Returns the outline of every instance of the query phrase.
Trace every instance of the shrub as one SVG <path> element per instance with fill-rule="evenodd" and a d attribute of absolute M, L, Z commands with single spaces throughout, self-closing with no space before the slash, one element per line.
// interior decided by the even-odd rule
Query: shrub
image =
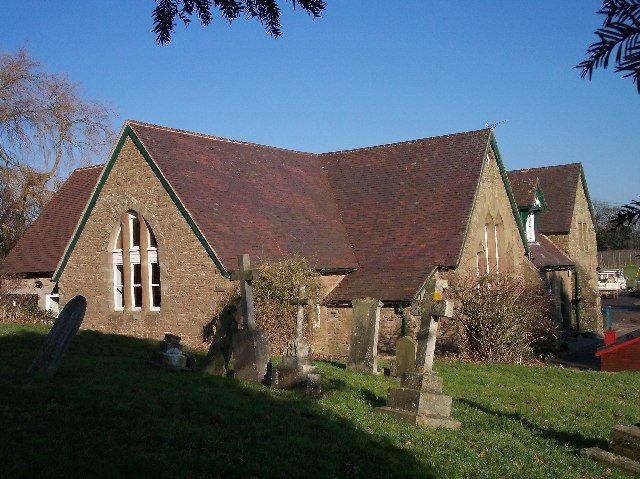
<path fill-rule="evenodd" d="M 34 301 L 31 297 L 5 294 L 3 292 L 0 296 L 0 322 L 7 323 L 53 324 L 55 318 L 50 312 L 39 309 L 37 303 L 37 297 Z"/>
<path fill-rule="evenodd" d="M 254 311 L 257 327 L 267 332 L 269 337 L 272 351 L 276 353 L 281 353 L 285 346 L 287 341 L 295 337 L 297 307 L 291 304 L 292 300 L 297 299 L 299 286 L 304 285 L 306 289 L 305 294 L 312 304 L 305 306 L 305 323 L 304 334 L 308 336 L 310 323 L 308 319 L 314 314 L 315 303 L 319 302 L 322 296 L 323 287 L 320 275 L 310 267 L 308 261 L 302 258 L 295 258 L 272 263 L 263 263 L 260 268 L 261 274 L 258 280 L 253 282 L 254 305 Z M 239 307 L 239 289 L 237 285 L 226 296 L 221 303 L 219 312 L 210 325 L 215 323 L 226 307 L 231 306 Z M 205 327 L 204 334 L 205 340 L 212 340 L 212 327 Z"/>
<path fill-rule="evenodd" d="M 524 356 L 537 352 L 553 343 L 555 330 L 549 314 L 551 298 L 537 290 L 533 290 L 521 280 L 509 275 L 490 275 L 463 281 L 452 288 L 454 299 L 458 302 L 455 315 L 461 331 L 463 352 L 469 356 L 479 359 L 508 362 L 521 362 Z"/>

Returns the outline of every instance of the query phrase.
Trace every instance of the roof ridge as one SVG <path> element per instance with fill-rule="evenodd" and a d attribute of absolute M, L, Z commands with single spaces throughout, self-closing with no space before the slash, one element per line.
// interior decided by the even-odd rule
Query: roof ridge
<path fill-rule="evenodd" d="M 544 169 L 564 167 L 577 165 L 581 167 L 582 167 L 582 163 L 580 162 L 572 162 L 574 163 L 561 164 L 551 165 L 536 167 L 525 168 L 516 170 L 511 170 L 507 172 L 507 174 L 512 173 L 526 172 L 528 171 Z"/>
<path fill-rule="evenodd" d="M 369 150 L 374 149 L 398 145 L 410 144 L 413 143 L 432 139 L 450 137 L 484 131 L 492 131 L 492 128 L 483 128 L 481 129 L 473 130 L 433 136 L 414 139 L 401 141 L 382 144 L 370 146 L 347 149 L 332 151 L 318 154 L 321 156 L 337 154 L 349 152 Z"/>
<path fill-rule="evenodd" d="M 101 164 L 91 165 L 74 169 L 73 172 L 79 171 L 83 171 L 95 168 L 100 168 L 104 167 L 104 163 Z"/>
<path fill-rule="evenodd" d="M 278 147 L 251 142 L 247 141 L 239 140 L 208 134 L 175 128 L 149 123 L 129 119 L 124 122 L 127 124 L 131 124 L 171 132 L 220 141 L 230 143 L 263 148 L 307 155 L 314 157 L 318 156 L 318 154 L 297 150 Z"/>

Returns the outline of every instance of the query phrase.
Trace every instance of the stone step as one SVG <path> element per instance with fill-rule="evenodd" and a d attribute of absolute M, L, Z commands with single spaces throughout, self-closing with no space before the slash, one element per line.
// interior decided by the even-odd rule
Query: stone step
<path fill-rule="evenodd" d="M 640 462 L 628 458 L 623 456 L 612 453 L 596 447 L 586 448 L 581 450 L 581 453 L 597 461 L 605 463 L 619 468 L 627 472 L 635 474 L 640 474 Z"/>
<path fill-rule="evenodd" d="M 376 408 L 376 411 L 391 415 L 404 422 L 411 425 L 417 425 L 429 427 L 431 428 L 460 429 L 461 423 L 449 417 L 430 415 L 426 415 L 387 406 Z"/>
<path fill-rule="evenodd" d="M 611 438 L 610 451 L 616 454 L 626 457 L 635 461 L 640 461 L 640 427 L 624 425 L 617 425 L 612 429 Z"/>

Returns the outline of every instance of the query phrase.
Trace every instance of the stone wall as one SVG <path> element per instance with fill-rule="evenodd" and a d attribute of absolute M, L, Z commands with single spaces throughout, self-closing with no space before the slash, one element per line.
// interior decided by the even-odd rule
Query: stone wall
<path fill-rule="evenodd" d="M 580 329 L 593 331 L 601 334 L 603 330 L 600 297 L 598 292 L 597 269 L 598 264 L 596 235 L 582 181 L 579 180 L 576 195 L 576 200 L 572 219 L 570 232 L 566 234 L 546 235 L 576 263 L 580 285 L 581 299 L 580 305 L 582 313 Z M 575 327 L 576 321 L 574 310 L 573 324 Z M 587 227 L 580 228 L 581 223 Z"/>
<path fill-rule="evenodd" d="M 82 327 L 108 332 L 161 339 L 164 333 L 170 331 L 182 336 L 185 343 L 194 347 L 202 347 L 202 327 L 212 319 L 220 299 L 231 284 L 222 276 L 161 184 L 131 140 L 127 138 L 61 277 L 59 284 L 62 304 L 79 293 L 87 298 L 87 312 Z M 114 311 L 112 252 L 120 219 L 127 210 L 133 210 L 142 215 L 149 224 L 157 238 L 161 281 L 162 303 L 160 311 Z"/>

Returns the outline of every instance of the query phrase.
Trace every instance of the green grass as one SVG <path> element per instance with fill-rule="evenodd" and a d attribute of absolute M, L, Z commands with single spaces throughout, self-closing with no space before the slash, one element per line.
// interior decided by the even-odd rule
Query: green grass
<path fill-rule="evenodd" d="M 227 378 L 208 377 L 198 372 L 174 373 L 155 369 L 146 363 L 157 342 L 82 330 L 73 341 L 56 376 L 48 380 L 29 378 L 25 372 L 48 329 L 42 326 L 0 325 L 0 477 L 243 477 L 321 477 L 455 477 L 490 478 L 513 477 L 549 478 L 624 477 L 616 470 L 610 470 L 578 454 L 582 446 L 606 446 L 612 425 L 640 421 L 640 374 L 580 372 L 555 368 L 439 362 L 435 365 L 445 382 L 445 391 L 454 397 L 453 416 L 464 424 L 460 431 L 437 431 L 411 427 L 374 411 L 374 407 L 384 404 L 388 387 L 398 384 L 396 379 L 347 372 L 341 362 L 317 362 L 323 376 L 324 393 L 321 399 L 309 400 L 294 392 L 277 391 Z"/>
<path fill-rule="evenodd" d="M 623 268 L 625 277 L 629 278 L 629 282 L 632 284 L 636 282 L 635 281 L 637 277 L 637 273 L 640 266 L 636 265 L 631 265 L 633 266 L 626 266 Z"/>

